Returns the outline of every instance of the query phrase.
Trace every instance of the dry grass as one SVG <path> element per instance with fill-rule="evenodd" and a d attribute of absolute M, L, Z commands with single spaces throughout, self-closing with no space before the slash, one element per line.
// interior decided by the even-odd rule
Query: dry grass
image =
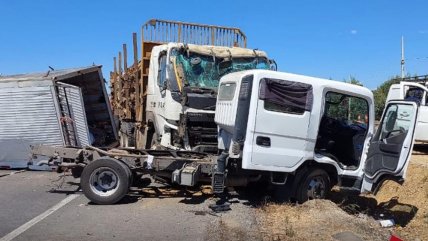
<path fill-rule="evenodd" d="M 377 202 L 386 202 L 394 198 L 400 203 L 413 206 L 416 210 L 416 214 L 408 224 L 403 227 L 397 227 L 393 230 L 405 240 L 414 240 L 417 238 L 421 240 L 428 240 L 428 168 L 420 163 L 427 160 L 427 155 L 413 155 L 411 164 L 409 166 L 406 180 L 402 186 L 394 182 L 386 182 L 376 196 Z"/>
<path fill-rule="evenodd" d="M 249 229 L 249 227 L 243 226 L 241 222 L 237 222 L 232 219 L 222 218 L 220 220 L 216 221 L 211 225 L 209 227 L 206 233 L 204 240 L 207 241 L 227 241 L 231 240 L 242 241 L 262 240 L 261 234 L 259 230 Z"/>
<path fill-rule="evenodd" d="M 389 234 L 388 230 L 381 229 L 376 221 L 367 217 L 358 217 L 349 214 L 341 209 L 334 203 L 328 200 L 312 200 L 300 205 L 280 204 L 270 204 L 260 209 L 260 221 L 265 240 L 332 240 L 332 235 L 342 232 L 347 231 L 353 232 L 364 240 L 388 240 Z"/>
<path fill-rule="evenodd" d="M 340 232 L 349 231 L 366 240 L 388 240 L 391 232 L 406 240 L 428 240 L 428 165 L 426 165 L 428 158 L 426 154 L 413 156 L 408 169 L 406 181 L 401 185 L 391 181 L 385 182 L 376 196 L 371 195 L 352 198 L 351 196 L 343 196 L 336 200 L 337 204 L 327 200 L 313 200 L 301 205 L 281 204 L 268 204 L 259 208 L 259 217 L 264 240 L 333 240 L 332 235 Z M 378 222 L 373 219 L 392 218 L 398 223 L 394 228 L 381 228 Z M 341 203 L 340 199 L 347 201 Z"/>

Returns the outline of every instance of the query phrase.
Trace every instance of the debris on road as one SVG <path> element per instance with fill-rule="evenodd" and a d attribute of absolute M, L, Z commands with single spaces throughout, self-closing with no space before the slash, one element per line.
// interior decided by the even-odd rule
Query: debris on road
<path fill-rule="evenodd" d="M 392 219 L 388 219 L 384 220 L 379 220 L 380 225 L 385 228 L 393 227 L 395 224 L 394 220 Z"/>

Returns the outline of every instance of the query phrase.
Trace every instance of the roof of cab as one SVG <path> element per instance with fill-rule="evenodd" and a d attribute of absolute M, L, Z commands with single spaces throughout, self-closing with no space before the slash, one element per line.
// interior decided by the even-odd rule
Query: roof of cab
<path fill-rule="evenodd" d="M 290 73 L 273 71 L 269 70 L 247 70 L 228 74 L 220 79 L 221 82 L 229 81 L 235 78 L 241 78 L 247 75 L 254 74 L 258 79 L 265 78 L 271 78 L 282 79 L 292 81 L 296 81 L 304 83 L 311 84 L 315 88 L 325 88 L 327 87 L 348 92 L 356 93 L 363 96 L 367 96 L 373 99 L 373 95 L 372 91 L 365 87 L 357 85 L 339 81 L 320 78 Z"/>

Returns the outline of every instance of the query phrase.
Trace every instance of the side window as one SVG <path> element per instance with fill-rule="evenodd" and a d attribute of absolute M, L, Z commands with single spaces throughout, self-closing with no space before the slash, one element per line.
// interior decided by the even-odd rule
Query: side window
<path fill-rule="evenodd" d="M 266 110 L 300 115 L 307 111 L 311 111 L 313 99 L 312 86 L 308 84 L 298 82 L 276 79 L 262 79 L 260 84 L 260 88 L 259 99 L 264 100 L 264 107 Z"/>
<path fill-rule="evenodd" d="M 164 53 L 159 57 L 159 61 L 158 78 L 158 85 L 160 86 L 164 86 L 166 79 L 166 61 L 167 57 L 166 53 Z"/>
<path fill-rule="evenodd" d="M 327 92 L 326 96 L 326 100 L 324 116 L 330 119 L 334 119 L 340 123 L 344 126 L 348 126 L 355 125 L 361 127 L 366 128 L 368 123 L 368 116 L 369 110 L 368 103 L 365 99 L 357 97 L 331 92 Z"/>
<path fill-rule="evenodd" d="M 424 90 L 420 88 L 411 86 L 406 92 L 405 98 L 403 99 L 407 100 L 414 101 L 417 103 L 424 105 L 426 105 L 427 104 L 423 102 L 426 94 Z"/>
<path fill-rule="evenodd" d="M 219 88 L 218 97 L 219 100 L 223 100 L 228 101 L 232 100 L 234 96 L 236 87 L 236 83 L 222 83 Z"/>
<path fill-rule="evenodd" d="M 396 136 L 401 135 L 405 136 L 409 129 L 414 112 L 413 106 L 409 105 L 399 105 L 393 104 L 389 105 L 386 111 L 384 120 L 381 124 L 381 132 L 375 136 L 374 140 L 380 140 Z"/>

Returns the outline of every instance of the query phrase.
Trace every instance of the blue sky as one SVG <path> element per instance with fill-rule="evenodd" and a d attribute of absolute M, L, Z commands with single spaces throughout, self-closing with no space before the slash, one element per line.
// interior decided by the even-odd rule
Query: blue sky
<path fill-rule="evenodd" d="M 390 77 L 400 73 L 400 41 L 402 34 L 405 39 L 407 73 L 413 74 L 428 74 L 428 19 L 426 15 L 428 1 L 368 0 L 356 1 L 334 0 L 316 1 L 222 1 L 168 1 L 164 0 L 142 1 L 74 1 L 56 0 L 24 1 L 0 0 L 0 72 L 4 75 L 48 70 L 49 65 L 57 69 L 90 65 L 94 63 L 103 65 L 104 76 L 107 80 L 113 64 L 112 58 L 121 49 L 122 43 L 127 43 L 131 46 L 132 32 L 139 32 L 141 25 L 149 19 L 154 18 L 239 27 L 247 34 L 249 47 L 265 50 L 279 64 L 279 70 L 289 72 L 340 80 L 354 76 L 366 86 L 372 89 Z"/>

